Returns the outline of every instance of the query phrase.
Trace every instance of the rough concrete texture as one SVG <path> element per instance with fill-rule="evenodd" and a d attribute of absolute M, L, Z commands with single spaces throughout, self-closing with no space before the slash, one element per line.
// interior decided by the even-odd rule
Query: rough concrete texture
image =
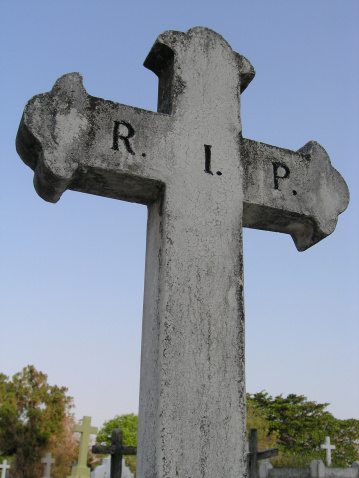
<path fill-rule="evenodd" d="M 348 189 L 319 144 L 311 143 L 298 153 L 242 139 L 240 113 L 240 95 L 254 76 L 254 70 L 248 60 L 233 51 L 221 35 L 199 26 L 185 33 L 169 31 L 159 35 L 144 64 L 159 76 L 158 114 L 88 96 L 82 85 L 81 76 L 76 73 L 65 75 L 56 82 L 51 92 L 34 97 L 26 106 L 17 139 L 17 148 L 21 157 L 35 172 L 35 188 L 45 200 L 56 202 L 64 190 L 69 189 L 147 204 L 148 219 L 143 322 L 137 474 L 138 478 L 229 478 L 243 476 L 246 471 L 242 225 L 291 233 L 301 251 L 332 232 L 338 215 L 348 204 Z"/>

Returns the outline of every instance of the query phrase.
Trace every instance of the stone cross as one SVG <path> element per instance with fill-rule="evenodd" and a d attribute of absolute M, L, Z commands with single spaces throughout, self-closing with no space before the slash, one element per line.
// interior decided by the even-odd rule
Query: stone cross
<path fill-rule="evenodd" d="M 43 478 L 51 478 L 51 465 L 55 463 L 55 459 L 53 458 L 51 453 L 46 453 L 46 454 L 45 458 L 41 458 L 41 463 L 45 464 Z"/>
<path fill-rule="evenodd" d="M 298 250 L 303 251 L 334 231 L 338 215 L 348 206 L 349 194 L 344 180 L 332 166 L 325 150 L 315 142 L 309 142 L 297 152 L 242 138 L 239 97 L 256 74 L 248 59 L 234 51 L 220 35 L 204 27 L 196 27 L 186 32 L 166 31 L 158 37 L 144 64 L 159 77 L 158 109 L 157 113 L 89 96 L 83 86 L 81 74 L 71 73 L 59 78 L 50 92 L 33 97 L 25 108 L 17 136 L 17 150 L 24 162 L 34 170 L 34 185 L 39 195 L 47 201 L 56 202 L 67 189 L 148 205 L 148 215 L 141 362 L 137 471 L 138 478 L 171 477 L 242 477 L 246 468 L 243 281 L 242 226 L 291 234 Z"/>
<path fill-rule="evenodd" d="M 92 448 L 92 452 L 95 454 L 111 454 L 111 467 L 110 478 L 121 478 L 122 474 L 122 461 L 123 455 L 137 455 L 137 447 L 127 446 L 123 446 L 123 429 L 113 429 L 111 437 L 111 445 L 94 445 Z"/>
<path fill-rule="evenodd" d="M 74 432 L 78 432 L 81 433 L 78 460 L 78 464 L 72 467 L 71 473 L 71 477 L 87 478 L 90 477 L 90 470 L 87 466 L 88 447 L 90 435 L 93 434 L 97 434 L 97 427 L 91 427 L 91 417 L 84 416 L 81 425 L 74 425 Z"/>
<path fill-rule="evenodd" d="M 11 466 L 7 464 L 7 460 L 3 460 L 2 465 L 1 463 L 0 467 L 2 471 L 1 472 L 1 478 L 6 478 L 7 470 L 11 468 Z"/>
<path fill-rule="evenodd" d="M 330 438 L 328 435 L 325 439 L 325 443 L 321 445 L 321 449 L 325 449 L 326 451 L 326 458 L 328 468 L 330 465 L 331 467 L 331 450 L 333 450 L 336 448 L 335 446 L 330 444 Z"/>
<path fill-rule="evenodd" d="M 248 463 L 249 475 L 248 473 L 249 478 L 259 478 L 258 463 L 259 460 L 270 458 L 278 455 L 278 448 L 276 447 L 261 451 L 258 451 L 257 436 L 257 429 L 249 429 L 249 452 L 247 456 Z"/>

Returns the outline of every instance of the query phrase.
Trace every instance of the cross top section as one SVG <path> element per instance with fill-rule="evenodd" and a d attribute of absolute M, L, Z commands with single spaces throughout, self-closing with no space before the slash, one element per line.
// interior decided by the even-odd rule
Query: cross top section
<path fill-rule="evenodd" d="M 159 76 L 158 114 L 88 96 L 82 84 L 82 76 L 76 73 L 65 75 L 56 82 L 51 92 L 35 96 L 26 106 L 17 137 L 17 149 L 24 162 L 34 169 L 34 182 L 37 192 L 47 201 L 56 202 L 66 188 L 149 205 L 158 199 L 174 180 L 179 184 L 190 184 L 187 177 L 196 177 L 196 187 L 234 189 L 243 195 L 243 226 L 292 234 L 298 250 L 305 250 L 335 230 L 338 215 L 347 207 L 349 199 L 348 189 L 340 174 L 332 167 L 326 151 L 315 142 L 308 143 L 296 152 L 241 138 L 240 95 L 255 75 L 254 69 L 247 59 L 234 51 L 220 35 L 204 27 L 197 27 L 185 32 L 167 31 L 160 35 L 143 64 Z M 186 159 L 180 152 L 187 145 Z M 203 171 L 209 176 L 204 180 Z"/>
<path fill-rule="evenodd" d="M 161 34 L 157 39 L 145 61 L 144 66 L 154 72 L 159 78 L 158 112 L 175 115 L 195 109 L 199 116 L 203 113 L 207 119 L 211 117 L 215 120 L 222 117 L 222 109 L 227 119 L 229 112 L 226 97 L 232 97 L 234 101 L 232 106 L 235 113 L 234 121 L 240 121 L 239 105 L 240 99 L 239 95 L 243 92 L 255 75 L 254 68 L 246 58 L 233 50 L 223 37 L 209 29 L 201 27 L 195 27 L 185 33 L 177 31 L 167 31 Z"/>

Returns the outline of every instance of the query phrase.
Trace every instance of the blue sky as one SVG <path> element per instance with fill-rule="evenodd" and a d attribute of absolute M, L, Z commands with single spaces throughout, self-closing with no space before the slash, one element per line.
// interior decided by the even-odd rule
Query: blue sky
<path fill-rule="evenodd" d="M 24 106 L 33 95 L 48 91 L 61 74 L 80 71 L 88 94 L 155 111 L 157 100 L 157 77 L 141 65 L 159 33 L 170 29 L 184 31 L 195 26 L 209 27 L 223 36 L 235 50 L 248 58 L 256 70 L 256 76 L 242 96 L 241 112 L 243 135 L 248 138 L 295 150 L 310 140 L 316 140 L 325 147 L 334 166 L 347 181 L 351 194 L 350 206 L 339 218 L 337 229 L 333 234 L 306 252 L 299 253 L 288 235 L 245 229 L 244 246 L 246 322 L 246 371 L 247 391 L 253 393 L 265 390 L 272 395 L 295 393 L 321 403 L 330 402 L 329 410 L 338 418 L 359 418 L 359 186 L 359 61 L 359 4 L 356 0 L 246 1 L 176 0 L 170 1 L 74 0 L 3 0 L 0 5 L 1 140 L 0 144 L 2 185 L 0 202 L 1 224 L 1 326 L 0 371 L 11 376 L 30 363 L 47 374 L 50 383 L 68 387 L 75 402 L 77 419 L 89 414 L 95 427 L 117 414 L 137 412 L 146 224 L 146 207 L 68 191 L 56 205 L 46 203 L 36 195 L 32 183 L 32 171 L 22 163 L 15 150 L 15 137 Z"/>

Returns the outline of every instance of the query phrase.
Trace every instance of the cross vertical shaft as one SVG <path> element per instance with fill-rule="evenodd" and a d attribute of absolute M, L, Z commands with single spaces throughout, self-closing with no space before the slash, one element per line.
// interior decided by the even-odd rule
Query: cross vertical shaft
<path fill-rule="evenodd" d="M 249 478 L 258 478 L 258 458 L 257 437 L 257 430 L 252 428 L 249 432 Z"/>
<path fill-rule="evenodd" d="M 212 43 L 209 36 L 194 37 L 181 56 L 181 76 L 186 88 L 173 106 L 174 118 L 170 134 L 172 147 L 169 157 L 172 175 L 166 178 L 166 191 L 161 199 L 149 206 L 147 233 L 140 392 L 139 431 L 137 470 L 140 477 L 172 476 L 238 477 L 245 464 L 245 412 L 242 235 L 242 194 L 238 139 L 240 135 L 239 102 L 240 78 L 231 66 L 232 54 L 224 42 Z M 195 52 L 201 52 L 201 76 L 194 73 L 197 69 Z"/>
<path fill-rule="evenodd" d="M 111 443 L 115 450 L 119 450 L 121 452 L 113 453 L 111 456 L 111 461 L 110 478 L 121 478 L 122 472 L 122 455 L 121 450 L 122 446 L 123 430 L 114 429 L 112 432 Z"/>

